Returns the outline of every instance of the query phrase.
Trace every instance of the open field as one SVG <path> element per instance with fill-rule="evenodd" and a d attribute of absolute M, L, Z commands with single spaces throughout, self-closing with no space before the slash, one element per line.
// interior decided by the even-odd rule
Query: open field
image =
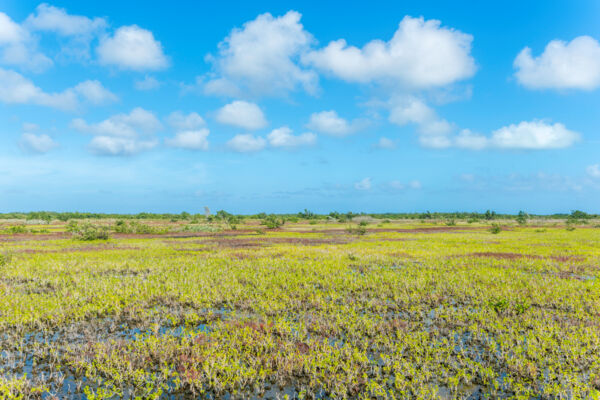
<path fill-rule="evenodd" d="M 66 230 L 76 230 L 66 222 L 32 223 L 5 220 L 0 227 L 0 398 L 148 399 L 221 398 L 357 398 L 482 399 L 486 398 L 559 399 L 600 398 L 600 229 L 594 221 L 566 226 L 563 220 L 530 220 L 528 225 L 519 225 L 513 220 L 497 220 L 501 232 L 492 234 L 489 222 L 396 220 L 370 220 L 366 226 L 322 220 L 300 220 L 269 230 L 257 220 L 239 220 L 235 227 L 222 223 L 149 220 L 131 225 L 106 219 L 91 221 L 110 230 L 109 240 L 79 240 Z"/>

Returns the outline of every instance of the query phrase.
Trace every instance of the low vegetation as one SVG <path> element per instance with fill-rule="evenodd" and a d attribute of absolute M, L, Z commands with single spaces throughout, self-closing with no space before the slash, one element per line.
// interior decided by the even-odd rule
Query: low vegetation
<path fill-rule="evenodd" d="M 153 217 L 64 214 L 49 213 L 51 222 L 18 213 L 0 223 L 0 399 L 186 399 L 190 398 L 327 399 L 349 398 L 374 399 L 600 399 L 600 233 L 597 217 L 578 213 L 553 218 L 528 215 L 524 224 L 517 215 L 504 216 L 493 213 L 415 214 L 401 220 L 394 214 L 365 215 L 349 214 L 318 215 L 306 210 L 296 215 L 254 216 L 171 214 Z M 12 226 L 26 227 L 13 233 Z"/>

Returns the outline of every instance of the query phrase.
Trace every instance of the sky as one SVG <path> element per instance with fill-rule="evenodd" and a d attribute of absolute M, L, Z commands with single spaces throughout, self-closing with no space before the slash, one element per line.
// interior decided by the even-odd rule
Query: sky
<path fill-rule="evenodd" d="M 458 1 L 295 2 L 269 1 L 239 2 L 146 1 L 142 8 L 137 1 L 0 1 L 0 212 L 44 210 L 135 213 L 140 212 L 203 212 L 204 207 L 238 213 L 314 211 L 367 212 L 476 211 L 551 213 L 580 209 L 600 213 L 600 3 L 596 1 L 514 1 L 492 2 Z"/>

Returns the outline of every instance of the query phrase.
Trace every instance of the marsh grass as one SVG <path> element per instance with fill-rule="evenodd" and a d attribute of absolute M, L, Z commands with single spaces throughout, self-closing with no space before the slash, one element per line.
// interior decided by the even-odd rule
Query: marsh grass
<path fill-rule="evenodd" d="M 600 270 L 600 238 L 592 227 L 566 232 L 564 226 L 530 220 L 531 227 L 523 226 L 492 237 L 487 224 L 449 225 L 391 220 L 382 227 L 370 225 L 368 235 L 349 235 L 346 224 L 331 222 L 310 225 L 304 220 L 255 233 L 261 221 L 244 219 L 236 231 L 216 221 L 205 226 L 221 226 L 220 230 L 176 233 L 191 222 L 144 221 L 168 234 L 129 233 L 96 243 L 84 243 L 65 234 L 67 223 L 47 226 L 56 235 L 0 235 L 0 254 L 13 254 L 0 270 L 0 398 L 45 399 L 59 398 L 90 399 L 285 398 L 417 398 L 424 399 L 505 398 L 524 399 L 597 398 L 600 394 Z"/>

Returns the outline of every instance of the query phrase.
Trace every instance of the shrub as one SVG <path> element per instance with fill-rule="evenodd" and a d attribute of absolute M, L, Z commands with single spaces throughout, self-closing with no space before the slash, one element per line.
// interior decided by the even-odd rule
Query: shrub
<path fill-rule="evenodd" d="M 66 226 L 65 231 L 71 233 L 75 233 L 78 231 L 79 227 L 78 222 L 75 220 L 70 220 L 68 224 Z"/>
<path fill-rule="evenodd" d="M 265 226 L 269 229 L 275 229 L 281 227 L 285 222 L 285 220 L 274 215 L 270 215 L 265 217 L 261 223 L 261 225 Z"/>
<path fill-rule="evenodd" d="M 355 234 L 359 236 L 365 235 L 367 231 L 366 227 L 367 223 L 363 221 L 355 227 L 351 226 L 348 226 L 346 230 L 349 234 Z"/>
<path fill-rule="evenodd" d="M 9 264 L 12 258 L 13 257 L 9 254 L 6 254 L 0 253 L 0 267 Z"/>
<path fill-rule="evenodd" d="M 97 240 L 105 240 L 109 239 L 109 232 L 108 227 L 104 226 L 100 226 L 89 223 L 85 223 L 78 226 L 76 232 L 75 230 L 74 235 L 77 239 L 86 241 Z"/>
<path fill-rule="evenodd" d="M 6 230 L 8 233 L 13 234 L 23 233 L 27 233 L 27 229 L 25 225 L 15 225 L 13 226 L 9 226 Z"/>
<path fill-rule="evenodd" d="M 501 226 L 498 224 L 497 223 L 493 223 L 490 228 L 489 231 L 493 234 L 497 234 L 501 232 L 502 230 Z"/>
<path fill-rule="evenodd" d="M 454 218 L 451 218 L 447 220 L 446 223 L 447 226 L 455 226 L 456 224 L 456 222 Z"/>
<path fill-rule="evenodd" d="M 181 230 L 181 231 L 186 232 L 219 232 L 222 230 L 220 227 L 207 225 L 199 225 L 189 224 L 184 226 Z"/>
<path fill-rule="evenodd" d="M 130 233 L 130 229 L 127 224 L 126 221 L 122 220 L 117 220 L 115 223 L 114 228 L 113 228 L 116 233 Z"/>
<path fill-rule="evenodd" d="M 523 211 L 519 211 L 518 216 L 517 214 L 516 220 L 519 225 L 526 225 L 527 221 L 527 214 Z"/>

